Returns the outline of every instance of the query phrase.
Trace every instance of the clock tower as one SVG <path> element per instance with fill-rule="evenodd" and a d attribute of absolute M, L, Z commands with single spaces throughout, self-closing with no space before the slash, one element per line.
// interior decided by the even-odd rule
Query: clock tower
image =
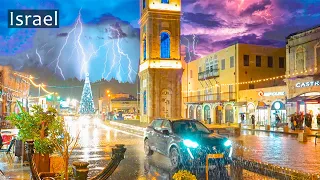
<path fill-rule="evenodd" d="M 140 87 L 140 106 L 141 122 L 150 122 L 156 118 L 181 118 L 181 88 L 182 66 L 180 52 L 180 27 L 181 5 L 181 0 L 140 0 L 141 11 L 140 26 L 140 65 L 139 69 Z"/>

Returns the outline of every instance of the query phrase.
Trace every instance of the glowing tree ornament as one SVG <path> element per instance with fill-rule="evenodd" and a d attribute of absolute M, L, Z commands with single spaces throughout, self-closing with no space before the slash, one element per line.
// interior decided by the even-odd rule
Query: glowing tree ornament
<path fill-rule="evenodd" d="M 94 114 L 95 110 L 94 107 L 94 103 L 91 88 L 89 77 L 89 73 L 86 74 L 85 83 L 83 89 L 82 95 L 80 103 L 80 108 L 79 113 L 82 114 Z"/>

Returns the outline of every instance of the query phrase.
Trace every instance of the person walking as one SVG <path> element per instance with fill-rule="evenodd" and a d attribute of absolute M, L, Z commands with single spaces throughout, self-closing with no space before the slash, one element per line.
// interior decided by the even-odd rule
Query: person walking
<path fill-rule="evenodd" d="M 252 129 L 255 129 L 255 116 L 253 115 L 251 115 L 252 127 Z"/>

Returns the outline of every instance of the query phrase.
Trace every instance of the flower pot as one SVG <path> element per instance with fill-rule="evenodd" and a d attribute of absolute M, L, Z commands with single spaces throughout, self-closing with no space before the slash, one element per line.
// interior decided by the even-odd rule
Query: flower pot
<path fill-rule="evenodd" d="M 34 159 L 35 165 L 36 166 L 38 173 L 43 172 L 50 172 L 50 163 L 49 154 L 42 155 L 42 154 L 37 153 L 33 155 Z"/>

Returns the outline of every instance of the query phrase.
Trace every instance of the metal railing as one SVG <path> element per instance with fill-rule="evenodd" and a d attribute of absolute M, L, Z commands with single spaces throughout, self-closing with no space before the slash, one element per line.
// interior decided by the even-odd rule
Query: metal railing
<path fill-rule="evenodd" d="M 210 69 L 212 70 L 208 70 L 201 72 L 198 73 L 198 80 L 203 80 L 210 79 L 215 77 L 219 77 L 219 69 Z"/>
<path fill-rule="evenodd" d="M 193 96 L 183 97 L 183 102 L 186 103 L 194 103 L 207 102 L 211 102 L 228 101 L 234 101 L 236 98 L 236 93 L 234 92 L 229 92 L 225 93 L 216 93 L 203 95 L 199 95 Z"/>

